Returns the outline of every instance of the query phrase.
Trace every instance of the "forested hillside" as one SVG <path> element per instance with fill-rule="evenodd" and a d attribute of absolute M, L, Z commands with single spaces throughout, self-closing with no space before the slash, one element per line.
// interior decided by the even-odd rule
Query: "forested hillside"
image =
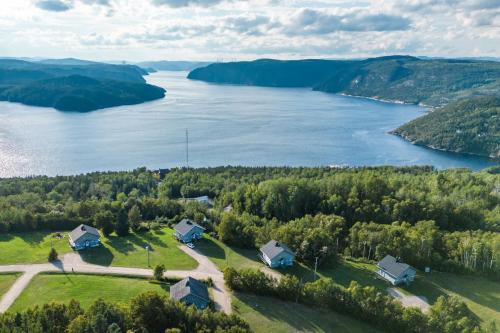
<path fill-rule="evenodd" d="M 400 168 L 387 167 L 381 168 L 340 169 L 320 168 L 254 168 L 229 167 L 205 169 L 172 169 L 159 184 L 157 175 L 144 169 L 132 172 L 100 173 L 70 177 L 11 179 L 0 180 L 0 232 L 24 231 L 41 229 L 58 230 L 69 230 L 82 223 L 95 225 L 106 234 L 116 231 L 120 235 L 126 233 L 129 227 L 137 231 L 154 224 L 172 224 L 184 217 L 193 218 L 224 242 L 239 247 L 255 248 L 274 238 L 286 242 L 296 253 L 299 260 L 309 265 L 320 252 L 322 264 L 328 264 L 341 255 L 377 260 L 389 253 L 400 256 L 409 263 L 419 268 L 430 265 L 440 270 L 499 275 L 500 270 L 500 176 L 497 169 L 480 172 L 461 170 L 438 171 L 422 167 Z M 212 210 L 195 203 L 183 204 L 178 198 L 207 195 L 215 199 L 216 209 Z M 224 211 L 230 204 L 232 212 Z"/>
<path fill-rule="evenodd" d="M 410 122 L 396 129 L 394 133 L 416 144 L 449 151 L 486 156 L 496 158 L 500 158 L 500 97 L 479 97 L 453 103 Z"/>
<path fill-rule="evenodd" d="M 280 87 L 310 87 L 316 90 L 334 93 L 343 93 L 351 95 L 435 106 L 439 106 L 461 98 L 477 95 L 486 95 L 497 94 L 500 88 L 500 63 L 484 61 L 437 59 L 423 59 L 407 56 L 391 56 L 357 61 L 349 60 L 309 60 L 283 61 L 266 59 L 249 62 L 218 63 L 193 70 L 187 78 L 211 82 Z"/>
<path fill-rule="evenodd" d="M 86 112 L 98 109 L 116 106 L 136 104 L 164 97 L 166 91 L 162 88 L 147 84 L 133 82 L 110 80 L 99 80 L 83 76 L 75 75 L 65 77 L 37 81 L 26 85 L 18 86 L 5 89 L 0 89 L 0 100 L 23 103 L 29 105 L 47 107 L 52 107 L 58 110 L 65 111 L 71 111 Z"/>
<path fill-rule="evenodd" d="M 0 101 L 18 102 L 29 105 L 51 107 L 64 111 L 90 111 L 102 108 L 121 105 L 136 104 L 164 97 L 165 93 L 164 89 L 146 84 L 143 76 L 148 73 L 139 67 L 130 65 L 115 65 L 81 61 L 73 59 L 67 59 L 38 62 L 31 62 L 12 59 L 0 59 Z"/>

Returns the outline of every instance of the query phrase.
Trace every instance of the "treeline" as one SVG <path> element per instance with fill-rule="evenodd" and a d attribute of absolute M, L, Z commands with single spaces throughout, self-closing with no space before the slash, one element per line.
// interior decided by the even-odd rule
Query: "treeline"
<path fill-rule="evenodd" d="M 99 299 L 85 311 L 81 307 L 78 302 L 72 301 L 67 305 L 55 303 L 35 307 L 24 312 L 0 314 L 0 333 L 121 333 L 130 332 L 153 333 L 209 332 L 220 333 L 247 333 L 251 332 L 248 324 L 235 315 L 228 315 L 210 310 L 199 311 L 192 307 L 187 307 L 164 296 L 153 293 L 145 293 L 133 298 L 128 305 L 118 305 Z"/>
<path fill-rule="evenodd" d="M 311 306 L 324 308 L 348 315 L 373 325 L 387 332 L 432 333 L 445 333 L 466 332 L 477 333 L 482 332 L 479 320 L 468 308 L 465 304 L 457 298 L 440 296 L 426 315 L 420 309 L 412 307 L 408 308 L 403 307 L 400 302 L 380 293 L 373 287 L 363 287 L 353 280 L 347 289 L 337 285 L 330 279 L 320 279 L 316 281 L 302 284 L 297 277 L 287 275 L 279 280 L 269 276 L 258 270 L 244 270 L 238 271 L 232 268 L 226 268 L 224 275 L 227 286 L 234 290 L 261 295 L 275 297 L 288 301 L 304 303 Z"/>
<path fill-rule="evenodd" d="M 39 230 L 69 230 L 81 223 L 97 226 L 106 235 L 114 232 L 119 235 L 148 229 L 155 225 L 172 224 L 185 217 L 192 218 L 226 243 L 238 247 L 256 248 L 273 238 L 286 243 L 296 252 L 299 260 L 309 264 L 319 255 L 321 264 L 330 262 L 340 255 L 377 260 L 388 254 L 399 255 L 407 262 L 421 269 L 427 266 L 441 270 L 500 274 L 500 175 L 495 167 L 479 173 L 462 169 L 438 171 L 430 167 L 372 167 L 348 169 L 279 167 L 275 168 L 220 167 L 214 168 L 169 170 L 161 180 L 156 173 L 143 169 L 126 172 L 97 173 L 67 177 L 45 177 L 0 179 L 0 232 Z M 193 202 L 187 204 L 177 199 L 194 196 L 207 195 L 215 200 L 215 210 Z"/>

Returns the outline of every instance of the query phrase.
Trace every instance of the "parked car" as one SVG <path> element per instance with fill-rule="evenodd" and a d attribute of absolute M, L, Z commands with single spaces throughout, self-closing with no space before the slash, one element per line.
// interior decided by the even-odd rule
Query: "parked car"
<path fill-rule="evenodd" d="M 194 249 L 195 247 L 196 246 L 192 243 L 188 243 L 186 244 L 189 248 Z"/>

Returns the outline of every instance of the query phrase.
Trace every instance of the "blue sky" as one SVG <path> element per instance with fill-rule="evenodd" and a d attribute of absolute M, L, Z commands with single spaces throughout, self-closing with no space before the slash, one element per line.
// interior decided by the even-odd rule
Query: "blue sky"
<path fill-rule="evenodd" d="M 0 13 L 0 56 L 51 57 L 55 58 L 74 57 L 97 60 L 126 60 L 130 61 L 153 60 L 241 60 L 267 57 L 278 58 L 346 58 L 398 54 L 438 56 L 500 56 L 500 0 L 368 0 L 362 1 L 322 0 L 90 0 L 15 0 L 2 3 Z"/>

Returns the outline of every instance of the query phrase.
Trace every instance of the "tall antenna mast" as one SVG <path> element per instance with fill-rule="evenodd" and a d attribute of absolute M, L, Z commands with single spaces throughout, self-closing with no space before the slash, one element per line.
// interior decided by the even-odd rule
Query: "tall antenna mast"
<path fill-rule="evenodd" d="M 186 129 L 186 167 L 189 168 L 189 142 L 188 129 Z"/>

